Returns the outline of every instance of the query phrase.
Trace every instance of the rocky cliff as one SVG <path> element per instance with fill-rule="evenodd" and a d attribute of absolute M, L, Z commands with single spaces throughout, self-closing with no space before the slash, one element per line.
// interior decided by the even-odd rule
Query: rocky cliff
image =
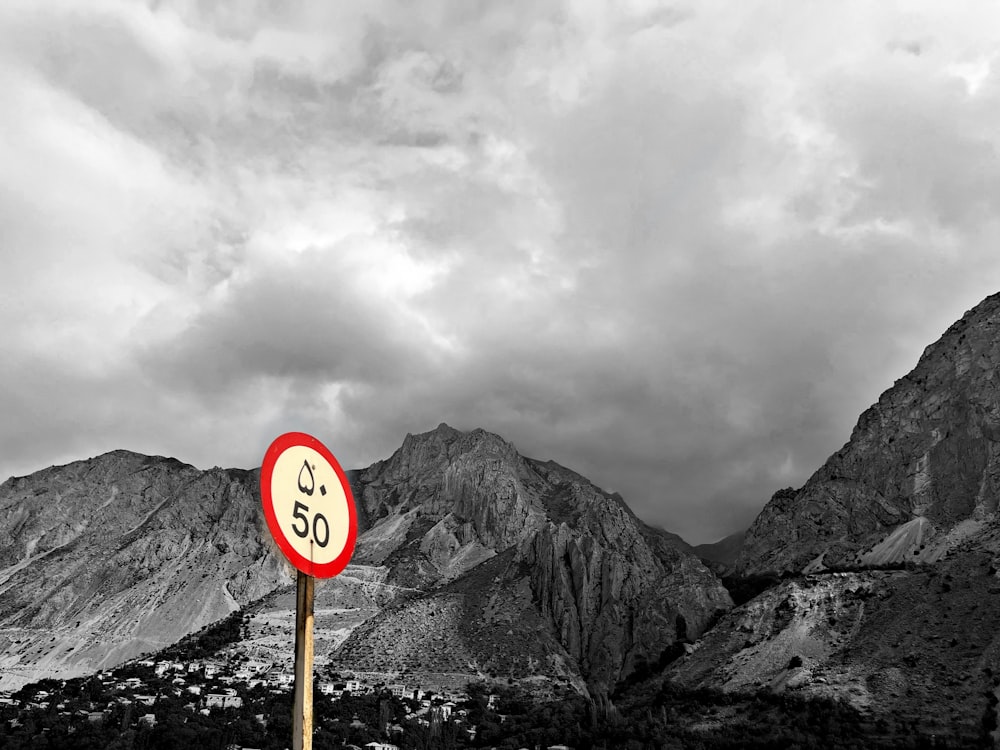
<path fill-rule="evenodd" d="M 925 351 L 914 370 L 881 395 L 877 403 L 862 414 L 847 444 L 827 461 L 800 490 L 777 492 L 748 530 L 737 565 L 743 573 L 934 560 L 984 529 L 995 516 L 1000 486 L 1000 295 L 991 296 L 974 308 Z"/>
<path fill-rule="evenodd" d="M 435 431 L 407 438 L 394 456 L 358 474 L 354 490 L 371 525 L 358 549 L 356 560 L 390 566 L 394 580 L 425 588 L 455 581 L 450 591 L 461 594 L 461 612 L 480 619 L 485 611 L 478 598 L 465 595 L 479 589 L 463 580 L 488 559 L 507 552 L 504 563 L 484 585 L 493 586 L 495 596 L 523 607 L 525 591 L 564 653 L 559 657 L 593 686 L 606 687 L 632 670 L 637 661 L 654 659 L 679 637 L 697 637 L 712 617 L 732 605 L 728 593 L 696 557 L 674 546 L 670 535 L 647 526 L 633 515 L 619 496 L 607 494 L 582 477 L 554 463 L 523 458 L 507 441 L 481 430 L 463 433 L 441 424 Z M 502 663 L 538 664 L 537 654 L 531 653 L 541 636 L 537 631 L 512 638 L 531 617 L 498 619 L 498 632 L 478 636 L 482 645 L 510 640 Z M 379 634 L 384 625 L 373 621 L 350 638 L 346 648 L 365 654 L 364 638 L 388 641 Z M 500 663 L 474 647 L 467 661 L 499 668 Z"/>

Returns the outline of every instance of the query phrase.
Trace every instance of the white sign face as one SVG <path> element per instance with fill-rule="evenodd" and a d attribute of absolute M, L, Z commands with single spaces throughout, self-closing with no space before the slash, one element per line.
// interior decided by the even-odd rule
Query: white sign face
<path fill-rule="evenodd" d="M 347 499 L 336 472 L 321 454 L 309 447 L 300 445 L 288 448 L 277 459 L 272 475 L 271 490 L 275 516 L 285 538 L 298 554 L 317 565 L 325 565 L 336 559 L 343 550 L 348 538 L 349 518 Z"/>
<path fill-rule="evenodd" d="M 339 464 L 326 447 L 316 439 L 303 433 L 286 433 L 275 440 L 267 451 L 261 471 L 261 497 L 269 530 L 286 558 L 301 572 L 316 577 L 336 576 L 348 563 L 353 553 L 357 530 L 357 520 L 349 483 Z"/>

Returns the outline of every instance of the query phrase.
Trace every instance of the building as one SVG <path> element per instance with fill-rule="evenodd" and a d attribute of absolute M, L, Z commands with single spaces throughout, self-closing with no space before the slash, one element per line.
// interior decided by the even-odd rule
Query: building
<path fill-rule="evenodd" d="M 220 694 L 208 694 L 205 698 L 205 704 L 206 708 L 241 708 L 243 704 L 242 698 L 236 695 Z"/>
<path fill-rule="evenodd" d="M 294 675 L 282 672 L 280 673 L 271 673 L 269 680 L 270 684 L 277 687 L 286 688 L 290 686 L 294 683 Z"/>
<path fill-rule="evenodd" d="M 142 716 L 138 719 L 139 726 L 144 726 L 150 728 L 154 727 L 156 723 L 156 719 L 154 714 L 150 713 Z"/>
<path fill-rule="evenodd" d="M 236 691 L 230 688 L 221 693 L 210 693 L 205 696 L 205 708 L 243 708 L 243 699 L 236 695 Z"/>
<path fill-rule="evenodd" d="M 372 750 L 399 750 L 398 746 L 394 744 L 389 743 L 373 742 L 368 743 L 363 747 L 369 748 Z"/>

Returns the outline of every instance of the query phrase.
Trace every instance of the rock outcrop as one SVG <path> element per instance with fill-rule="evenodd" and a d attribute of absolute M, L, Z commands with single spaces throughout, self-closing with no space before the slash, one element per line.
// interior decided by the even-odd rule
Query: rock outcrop
<path fill-rule="evenodd" d="M 968 313 L 924 352 L 915 369 L 880 396 L 878 402 L 862 414 L 847 444 L 830 458 L 798 491 L 781 491 L 772 498 L 747 533 L 737 565 L 741 572 L 750 573 L 937 559 L 978 531 L 995 516 L 1000 487 L 1000 297 L 994 294 Z"/>
<path fill-rule="evenodd" d="M 441 424 L 435 431 L 408 437 L 392 457 L 358 474 L 353 486 L 371 526 L 360 545 L 356 560 L 391 566 L 391 579 L 426 588 L 455 581 L 455 590 L 463 590 L 463 578 L 489 558 L 510 551 L 513 555 L 497 574 L 497 591 L 513 592 L 525 578 L 535 602 L 568 659 L 593 687 L 607 688 L 642 661 L 653 660 L 679 637 L 696 638 L 714 616 L 732 606 L 728 593 L 695 556 L 680 549 L 669 534 L 650 528 L 634 516 L 619 496 L 607 494 L 582 477 L 554 463 L 525 459 L 506 441 L 481 429 L 463 433 Z M 369 631 L 363 628 L 346 645 L 360 654 Z M 522 651 L 539 638 L 538 632 L 520 639 Z M 493 663 L 480 652 L 473 650 L 469 661 Z M 371 639 L 380 640 L 378 624 L 370 623 Z M 478 605 L 469 600 L 462 611 L 472 614 Z M 524 653 L 523 664 L 538 660 L 534 653 Z"/>
<path fill-rule="evenodd" d="M 551 508 L 557 503 L 566 509 L 521 543 L 518 555 L 529 567 L 531 584 L 543 612 L 550 618 L 562 643 L 591 681 L 612 684 L 643 661 L 655 661 L 662 650 L 680 638 L 697 638 L 713 616 L 733 606 L 727 591 L 694 555 L 679 550 L 666 539 L 637 519 L 617 496 L 609 496 L 581 478 L 553 464 L 533 464 L 550 486 L 545 496 Z"/>
<path fill-rule="evenodd" d="M 705 688 L 745 694 L 755 692 L 842 701 L 855 707 L 890 736 L 936 736 L 949 747 L 993 746 L 984 742 L 983 728 L 993 722 L 997 714 L 995 673 L 1000 656 L 1000 640 L 995 625 L 1000 613 L 1000 588 L 995 565 L 1000 549 L 1000 529 L 995 529 L 979 538 L 976 550 L 957 550 L 940 562 L 907 570 L 874 570 L 797 576 L 786 580 L 726 614 L 686 655 L 666 668 L 666 678 L 683 688 Z"/>

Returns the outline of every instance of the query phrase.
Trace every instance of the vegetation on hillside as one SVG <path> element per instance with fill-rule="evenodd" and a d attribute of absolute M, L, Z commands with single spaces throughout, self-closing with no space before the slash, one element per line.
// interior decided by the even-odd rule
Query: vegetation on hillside
<path fill-rule="evenodd" d="M 709 690 L 685 691 L 652 679 L 628 691 L 616 706 L 606 699 L 590 700 L 576 694 L 540 703 L 514 685 L 472 684 L 467 699 L 450 718 L 438 710 L 424 711 L 421 721 L 414 717 L 421 707 L 416 701 L 397 698 L 386 692 L 332 699 L 315 689 L 315 750 L 329 750 L 376 741 L 392 742 L 404 750 L 457 750 L 463 748 L 499 748 L 503 750 L 564 745 L 581 750 L 629 750 L 753 748 L 827 748 L 832 749 L 990 747 L 986 722 L 979 737 L 923 736 L 901 722 L 869 718 L 844 703 L 768 694 L 736 695 Z M 118 669 L 104 682 L 97 676 L 60 683 L 50 679 L 24 688 L 12 697 L 18 705 L 0 706 L 0 746 L 8 750 L 129 748 L 133 750 L 215 749 L 243 746 L 274 750 L 288 746 L 291 734 L 291 692 L 234 685 L 243 701 L 241 708 L 194 710 L 197 698 L 146 668 L 133 664 Z M 130 676 L 141 678 L 143 691 L 156 697 L 148 707 L 117 687 Z M 155 725 L 149 727 L 138 719 L 143 714 L 155 715 Z M 204 690 L 221 689 L 206 682 Z M 48 693 L 45 705 L 38 699 Z"/>

